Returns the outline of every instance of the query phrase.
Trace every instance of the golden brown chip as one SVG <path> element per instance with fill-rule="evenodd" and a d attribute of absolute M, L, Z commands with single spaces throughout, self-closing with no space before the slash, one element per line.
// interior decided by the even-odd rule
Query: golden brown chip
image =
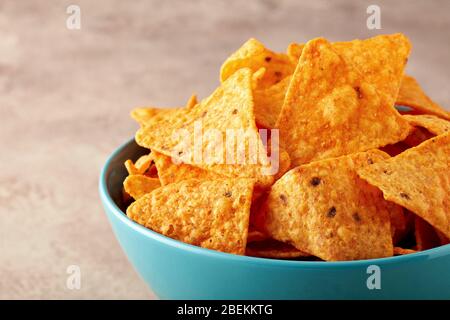
<path fill-rule="evenodd" d="M 256 257 L 278 259 L 292 259 L 302 257 L 307 257 L 311 255 L 300 251 L 294 247 L 288 244 L 271 239 L 266 239 L 259 241 L 254 241 L 247 244 L 246 255 Z"/>
<path fill-rule="evenodd" d="M 131 111 L 131 116 L 139 125 L 144 126 L 148 122 L 151 120 L 156 120 L 156 118 L 159 118 L 163 116 L 169 115 L 175 113 L 177 109 L 178 110 L 183 109 L 181 108 L 158 108 L 148 107 L 145 107 L 141 108 L 136 108 Z"/>
<path fill-rule="evenodd" d="M 294 43 L 290 43 L 287 49 L 287 55 L 291 61 L 294 65 L 297 65 L 299 59 L 302 53 L 302 51 L 305 45 L 304 44 Z"/>
<path fill-rule="evenodd" d="M 255 108 L 254 106 L 256 121 L 259 127 L 268 128 L 270 129 L 275 128 L 277 119 L 278 119 L 291 78 L 291 76 L 288 76 L 276 84 L 266 88 L 259 88 L 259 87 L 254 90 L 254 98 Z"/>
<path fill-rule="evenodd" d="M 394 247 L 394 255 L 398 256 L 399 255 L 403 255 L 415 253 L 418 251 L 411 249 L 407 249 L 399 247 Z"/>
<path fill-rule="evenodd" d="M 290 84 L 277 126 L 280 132 L 281 145 L 288 151 L 293 167 L 316 160 L 339 156 L 367 150 L 398 142 L 406 138 L 411 128 L 407 121 L 403 119 L 393 106 L 387 104 L 385 99 L 381 98 L 364 77 L 351 67 L 332 49 L 331 45 L 327 40 L 320 38 L 307 42 Z"/>
<path fill-rule="evenodd" d="M 130 159 L 126 160 L 124 164 L 127 170 L 129 175 L 135 175 L 144 174 L 149 168 L 151 164 L 152 160 L 150 154 L 146 155 L 144 155 L 139 158 L 136 162 L 137 163 L 133 163 Z"/>
<path fill-rule="evenodd" d="M 132 175 L 139 174 L 139 173 L 138 169 L 137 169 L 132 161 L 132 160 L 129 159 L 125 161 L 124 165 L 126 168 L 129 175 Z"/>
<path fill-rule="evenodd" d="M 405 35 L 398 33 L 399 34 L 381 35 L 364 40 L 356 40 L 344 42 L 337 42 L 333 43 L 333 47 L 339 55 L 341 55 L 348 64 L 354 66 L 364 77 L 364 81 L 368 82 L 376 89 L 378 94 L 384 99 L 387 106 L 393 105 L 397 97 L 402 79 L 405 66 L 411 49 L 411 45 L 408 39 Z"/>
<path fill-rule="evenodd" d="M 245 177 L 257 179 L 258 185 L 269 186 L 273 183 L 273 176 L 269 175 L 268 169 L 270 165 L 255 122 L 251 84 L 252 80 L 252 73 L 247 67 L 239 70 L 223 83 L 211 96 L 192 108 L 179 110 L 173 113 L 167 113 L 160 116 L 151 118 L 136 134 L 136 142 L 140 145 L 164 154 L 184 163 L 193 165 L 229 177 Z M 198 138 L 199 127 L 203 130 L 203 134 Z M 234 134 L 234 139 L 230 139 L 230 132 Z"/>
<path fill-rule="evenodd" d="M 417 81 L 413 77 L 405 75 L 402 81 L 399 93 L 396 102 L 397 105 L 401 105 L 410 107 L 422 113 L 427 114 L 431 114 L 445 119 L 450 120 L 450 113 L 429 98 L 424 92 Z"/>
<path fill-rule="evenodd" d="M 131 175 L 126 178 L 123 184 L 126 192 L 132 197 L 137 200 L 146 194 L 149 193 L 155 189 L 160 188 L 161 184 L 158 178 L 151 178 L 144 175 L 136 174 L 138 175 Z"/>
<path fill-rule="evenodd" d="M 427 222 L 421 218 L 415 215 L 415 229 L 416 249 L 419 251 L 430 249 L 441 245 L 441 241 L 434 228 Z"/>
<path fill-rule="evenodd" d="M 261 210 L 257 223 L 261 229 L 276 240 L 292 244 L 299 250 L 328 261 L 365 259 L 392 256 L 393 248 L 390 227 L 390 212 L 402 209 L 384 200 L 380 191 L 359 179 L 355 170 L 387 158 L 388 155 L 378 150 L 372 150 L 347 156 L 319 161 L 304 165 L 291 170 L 273 185 L 266 201 Z"/>
<path fill-rule="evenodd" d="M 193 94 L 189 99 L 187 103 L 186 104 L 185 108 L 188 109 L 193 107 L 198 104 L 198 102 L 196 94 Z"/>
<path fill-rule="evenodd" d="M 385 199 L 401 205 L 422 218 L 446 236 L 450 238 L 450 172 L 449 168 L 450 158 L 450 132 L 428 140 L 416 147 L 409 149 L 395 157 L 361 169 L 357 172 L 360 177 L 382 190 Z"/>
<path fill-rule="evenodd" d="M 249 223 L 249 217 L 254 181 L 250 179 L 202 180 L 191 179 L 161 187 L 144 196 L 129 206 L 126 214 L 135 221 L 157 232 L 177 240 L 202 247 L 241 255 L 245 253 Z"/>
<path fill-rule="evenodd" d="M 255 39 L 250 39 L 228 58 L 222 65 L 220 76 L 222 83 L 238 70 L 242 68 L 249 68 L 254 72 L 258 71 L 261 67 L 266 69 L 266 71 L 260 82 L 260 87 L 266 87 L 277 83 L 292 73 L 296 65 L 291 63 L 287 55 L 280 53 L 275 53 L 264 47 L 264 45 Z"/>
<path fill-rule="evenodd" d="M 443 119 L 433 115 L 403 115 L 403 119 L 404 118 L 412 125 L 417 127 L 421 127 L 426 129 L 430 132 L 436 135 L 440 135 L 450 131 L 450 121 Z"/>
<path fill-rule="evenodd" d="M 227 178 L 214 172 L 206 170 L 190 165 L 181 163 L 179 164 L 175 164 L 170 157 L 156 151 L 152 151 L 152 156 L 156 166 L 158 174 L 160 180 L 162 185 L 166 185 L 171 183 L 178 182 L 184 180 L 190 179 L 209 180 L 213 180 L 223 178 Z"/>

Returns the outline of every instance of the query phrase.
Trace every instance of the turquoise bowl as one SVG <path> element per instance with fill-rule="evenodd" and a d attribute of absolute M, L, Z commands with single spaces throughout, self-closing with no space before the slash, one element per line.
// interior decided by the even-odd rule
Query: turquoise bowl
<path fill-rule="evenodd" d="M 257 258 L 227 254 L 197 247 L 174 240 L 147 229 L 127 218 L 121 200 L 121 187 L 126 173 L 123 164 L 126 159 L 136 159 L 146 152 L 131 140 L 116 150 L 108 159 L 101 173 L 99 185 L 101 200 L 114 232 L 130 262 L 155 294 L 162 299 L 450 299 L 450 245 L 408 255 L 379 259 L 343 262 L 289 261 Z"/>

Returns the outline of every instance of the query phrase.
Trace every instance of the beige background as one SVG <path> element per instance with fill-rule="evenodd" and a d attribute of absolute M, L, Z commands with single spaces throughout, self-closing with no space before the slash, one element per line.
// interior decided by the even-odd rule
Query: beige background
<path fill-rule="evenodd" d="M 345 40 L 383 33 L 404 32 L 411 38 L 414 48 L 408 68 L 409 73 L 417 77 L 429 94 L 442 105 L 450 107 L 450 1 L 367 1 L 228 1 L 32 1 L 0 0 L 0 143 L 0 298 L 133 298 L 144 299 L 154 297 L 129 264 L 114 238 L 101 207 L 97 190 L 99 170 L 110 152 L 133 135 L 136 125 L 127 117 L 131 108 L 144 105 L 165 106 L 181 106 L 194 91 L 204 98 L 217 85 L 219 68 L 223 59 L 250 37 L 256 37 L 274 50 L 284 50 L 290 41 L 302 41 L 322 35 L 332 40 Z M 369 4 L 379 4 L 382 11 L 382 30 L 371 31 L 366 28 L 366 9 Z M 82 273 L 82 289 L 72 292 L 65 287 L 67 265 L 80 265 Z M 81 6 L 82 30 L 72 31 L 66 28 L 66 7 L 73 3 Z"/>

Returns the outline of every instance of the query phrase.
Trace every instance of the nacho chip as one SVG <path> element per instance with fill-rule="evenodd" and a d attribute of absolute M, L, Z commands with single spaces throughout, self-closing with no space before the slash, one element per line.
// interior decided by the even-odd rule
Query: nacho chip
<path fill-rule="evenodd" d="M 349 65 L 353 65 L 359 72 L 363 74 L 366 80 L 375 87 L 379 94 L 385 96 L 389 105 L 393 104 L 398 94 L 403 74 L 404 66 L 411 50 L 411 46 L 408 39 L 402 34 L 393 34 L 391 35 L 380 35 L 364 40 L 356 40 L 332 43 L 333 48 Z M 298 61 L 303 49 L 303 45 L 293 43 L 288 48 L 288 56 L 292 59 Z"/>
<path fill-rule="evenodd" d="M 350 67 L 336 54 L 327 40 L 320 38 L 307 42 L 290 84 L 277 126 L 280 131 L 281 144 L 288 152 L 291 158 L 292 165 L 296 166 L 317 160 L 339 156 L 380 147 L 389 144 L 393 144 L 406 138 L 410 130 L 408 122 L 401 117 L 396 110 L 377 94 L 376 90 L 368 82 L 363 75 L 358 73 L 355 69 Z"/>
<path fill-rule="evenodd" d="M 124 165 L 126 168 L 129 175 L 132 175 L 139 174 L 139 173 L 138 169 L 137 169 L 132 161 L 132 160 L 129 159 L 125 161 Z"/>
<path fill-rule="evenodd" d="M 422 113 L 435 115 L 444 119 L 450 120 L 450 112 L 446 111 L 440 106 L 429 98 L 424 92 L 417 81 L 412 76 L 405 75 L 403 78 L 396 102 L 396 104 L 410 107 Z"/>
<path fill-rule="evenodd" d="M 430 249 L 435 247 L 440 246 L 441 243 L 440 239 L 435 230 L 430 224 L 421 218 L 415 215 L 415 233 L 414 231 L 416 242 L 416 249 L 419 251 Z"/>
<path fill-rule="evenodd" d="M 146 123 L 152 120 L 157 120 L 154 118 L 158 118 L 163 116 L 172 114 L 176 112 L 176 110 L 180 110 L 182 108 L 161 108 L 146 107 L 142 108 L 136 108 L 132 110 L 130 114 L 133 119 L 141 126 L 147 125 L 146 124 Z"/>
<path fill-rule="evenodd" d="M 290 61 L 287 55 L 273 52 L 264 47 L 264 45 L 255 39 L 250 39 L 224 62 L 221 68 L 220 78 L 223 83 L 226 80 L 238 70 L 242 68 L 250 68 L 254 73 L 261 68 L 265 68 L 266 72 L 260 82 L 261 87 L 266 87 L 277 83 L 292 73 L 295 67 Z"/>
<path fill-rule="evenodd" d="M 221 178 L 226 178 L 214 172 L 205 170 L 191 165 L 180 163 L 182 164 L 175 164 L 170 157 L 156 151 L 153 151 L 152 156 L 155 162 L 158 174 L 160 180 L 162 185 L 165 185 L 180 181 L 189 179 L 210 180 L 220 179 Z"/>
<path fill-rule="evenodd" d="M 416 147 L 409 149 L 395 157 L 361 169 L 358 172 L 359 176 L 371 184 L 382 190 L 385 199 L 401 205 L 422 218 L 446 236 L 450 238 L 450 172 L 449 168 L 450 154 L 450 132 L 428 140 Z"/>
<path fill-rule="evenodd" d="M 278 259 L 292 259 L 302 257 L 307 257 L 311 255 L 300 251 L 294 247 L 288 244 L 271 239 L 266 239 L 259 241 L 254 241 L 247 244 L 246 251 L 246 255 L 256 257 Z"/>
<path fill-rule="evenodd" d="M 125 180 L 123 184 L 125 192 L 136 200 L 156 189 L 161 186 L 159 179 L 155 178 L 151 178 L 144 175 L 129 175 Z"/>
<path fill-rule="evenodd" d="M 127 170 L 129 175 L 135 175 L 144 174 L 149 168 L 151 164 L 152 160 L 150 154 L 146 155 L 144 155 L 139 158 L 136 162 L 137 163 L 133 163 L 130 159 L 126 160 L 124 164 Z"/>
<path fill-rule="evenodd" d="M 397 34 L 376 36 L 365 40 L 357 40 L 342 42 L 336 42 L 332 45 L 336 52 L 343 57 L 347 64 L 352 65 L 364 76 L 364 81 L 368 82 L 376 89 L 378 94 L 384 99 L 387 106 L 393 105 L 397 97 L 402 79 L 405 66 L 411 49 L 411 45 L 407 37 L 400 33 Z"/>
<path fill-rule="evenodd" d="M 254 180 L 250 179 L 232 179 L 208 181 L 204 180 L 191 179 L 161 187 L 144 196 L 129 206 L 126 214 L 135 221 L 159 233 L 183 242 L 210 249 L 243 255 L 245 252 L 249 222 L 249 216 Z"/>
<path fill-rule="evenodd" d="M 256 178 L 259 186 L 270 186 L 273 182 L 273 177 L 268 174 L 267 170 L 270 165 L 255 122 L 251 84 L 251 73 L 248 68 L 238 69 L 235 74 L 223 83 L 211 96 L 192 108 L 179 110 L 173 113 L 151 118 L 136 134 L 136 142 L 140 145 L 159 152 L 187 164 L 193 165 L 229 177 L 241 177 Z M 235 133 L 236 137 L 233 144 L 229 147 L 229 136 L 230 132 Z M 199 126 L 203 133 L 203 138 L 198 138 Z M 208 132 L 215 134 L 205 137 Z M 210 152 L 218 149 L 220 152 Z M 238 143 L 242 148 L 237 147 Z"/>
<path fill-rule="evenodd" d="M 292 169 L 273 185 L 266 201 L 261 210 L 258 222 L 263 224 L 259 227 L 276 240 L 292 244 L 299 250 L 329 261 L 365 259 L 393 256 L 393 248 L 390 227 L 390 212 L 401 208 L 385 201 L 380 191 L 357 177 L 356 169 L 372 164 L 387 158 L 386 154 L 378 150 L 371 151 L 330 159 L 315 162 Z"/>
<path fill-rule="evenodd" d="M 399 247 L 394 247 L 394 255 L 396 256 L 401 255 L 403 255 L 415 253 L 418 251 L 411 249 L 407 249 Z"/>
<path fill-rule="evenodd" d="M 193 94 L 189 99 L 187 103 L 186 104 L 185 108 L 188 109 L 193 107 L 198 104 L 198 102 L 196 94 Z"/>
<path fill-rule="evenodd" d="M 287 55 L 292 63 L 296 66 L 302 53 L 302 51 L 305 45 L 304 44 L 294 43 L 290 43 L 287 49 Z"/>
<path fill-rule="evenodd" d="M 403 115 L 403 119 L 404 118 L 412 125 L 417 127 L 421 127 L 426 129 L 430 132 L 436 135 L 440 135 L 450 131 L 450 121 L 448 121 L 433 115 Z"/>
<path fill-rule="evenodd" d="M 268 128 L 275 128 L 277 119 L 278 119 L 291 78 L 291 76 L 288 76 L 276 84 L 275 84 L 267 88 L 256 88 L 254 91 L 254 101 L 255 107 L 254 106 L 256 121 L 259 127 Z"/>

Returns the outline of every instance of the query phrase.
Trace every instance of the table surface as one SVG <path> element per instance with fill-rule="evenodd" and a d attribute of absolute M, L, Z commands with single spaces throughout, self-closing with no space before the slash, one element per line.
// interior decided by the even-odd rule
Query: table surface
<path fill-rule="evenodd" d="M 193 92 L 204 98 L 217 86 L 219 69 L 222 61 L 250 37 L 255 37 L 272 49 L 282 51 L 292 41 L 302 42 L 321 35 L 333 41 L 368 37 L 381 33 L 403 32 L 410 37 L 414 47 L 407 70 L 416 77 L 431 97 L 444 106 L 450 107 L 450 1 L 348 1 L 256 1 L 251 3 L 240 1 L 186 1 L 75 1 L 81 7 L 81 30 L 69 30 L 66 26 L 66 8 L 73 1 L 29 1 L 1 0 L 0 5 L 0 138 L 2 149 L 0 157 L 0 299 L 39 298 L 61 299 L 96 298 L 146 299 L 155 297 L 127 261 L 118 244 L 102 211 L 97 188 L 99 171 L 107 156 L 119 145 L 134 135 L 137 126 L 128 116 L 130 109 L 137 106 L 182 106 Z M 381 30 L 367 30 L 367 5 L 377 2 L 381 9 Z M 81 289 L 71 291 L 66 287 L 67 269 L 71 264 L 81 267 Z"/>

